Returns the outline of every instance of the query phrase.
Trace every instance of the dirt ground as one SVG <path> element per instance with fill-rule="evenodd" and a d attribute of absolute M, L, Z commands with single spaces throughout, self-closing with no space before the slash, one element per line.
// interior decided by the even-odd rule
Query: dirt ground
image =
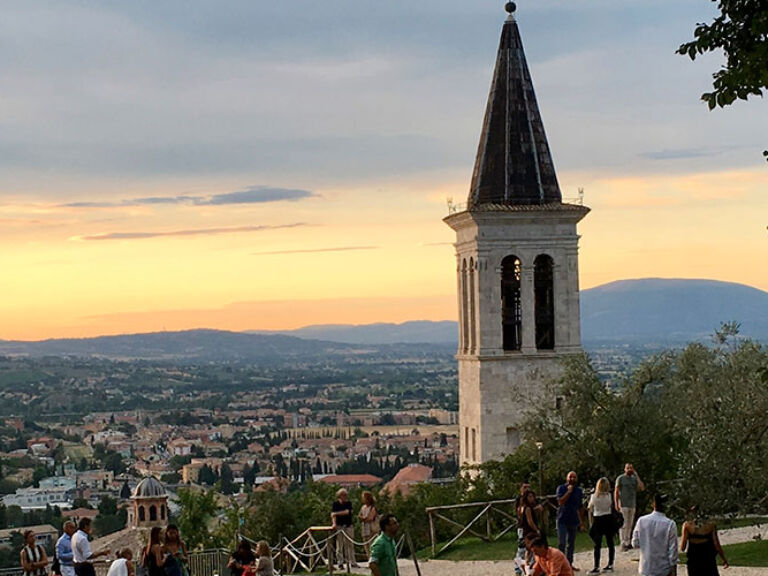
<path fill-rule="evenodd" d="M 514 566 L 512 561 L 465 561 L 430 560 L 419 562 L 422 576 L 514 576 Z M 749 541 L 757 537 L 764 539 L 768 538 L 768 526 L 739 528 L 720 532 L 721 543 L 728 544 Z M 617 547 L 613 576 L 636 576 L 638 572 L 639 551 L 635 550 L 621 552 Z M 768 568 L 733 567 L 720 571 L 721 576 L 768 576 Z M 587 571 L 591 569 L 593 560 L 592 551 L 575 554 L 574 565 L 581 569 L 574 576 L 587 576 Z M 418 576 L 412 560 L 399 560 L 400 576 Z M 607 550 L 603 548 L 601 565 L 605 565 L 607 557 Z M 685 566 L 680 566 L 678 572 L 680 576 L 686 576 Z"/>

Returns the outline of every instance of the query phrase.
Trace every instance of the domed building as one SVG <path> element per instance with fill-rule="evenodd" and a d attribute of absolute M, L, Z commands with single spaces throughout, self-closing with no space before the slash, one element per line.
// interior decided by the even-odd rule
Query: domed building
<path fill-rule="evenodd" d="M 136 487 L 131 497 L 131 504 L 128 509 L 127 527 L 143 527 L 164 526 L 168 521 L 168 511 L 167 504 L 168 496 L 162 484 L 155 477 L 147 477 L 140 481 Z"/>

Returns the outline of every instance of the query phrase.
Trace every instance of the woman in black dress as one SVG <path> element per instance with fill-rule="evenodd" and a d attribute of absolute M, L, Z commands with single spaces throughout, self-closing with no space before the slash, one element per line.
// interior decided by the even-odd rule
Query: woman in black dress
<path fill-rule="evenodd" d="M 695 519 L 696 511 L 695 507 L 689 511 L 689 519 L 683 524 L 681 542 L 681 551 L 687 552 L 687 570 L 689 576 L 719 576 L 717 564 L 717 555 L 721 557 L 724 569 L 729 567 L 719 540 L 715 524 L 711 522 L 699 522 Z"/>
<path fill-rule="evenodd" d="M 165 552 L 161 539 L 161 527 L 153 527 L 151 530 L 149 540 L 142 556 L 142 563 L 146 570 L 147 576 L 165 576 L 165 571 L 164 567 L 166 559 Z"/>
<path fill-rule="evenodd" d="M 523 537 L 526 543 L 540 534 L 540 530 L 536 518 L 537 499 L 535 493 L 531 490 L 527 490 L 522 496 L 520 508 L 518 512 L 520 520 L 520 526 L 523 532 Z M 526 544 L 526 564 L 532 565 L 533 561 L 533 553 Z"/>

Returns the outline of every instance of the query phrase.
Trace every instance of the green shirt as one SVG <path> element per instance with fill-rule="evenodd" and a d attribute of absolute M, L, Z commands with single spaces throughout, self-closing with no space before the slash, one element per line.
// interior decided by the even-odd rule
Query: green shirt
<path fill-rule="evenodd" d="M 637 476 L 634 474 L 630 476 L 626 474 L 623 474 L 616 478 L 616 485 L 619 489 L 619 495 L 621 506 L 627 508 L 635 508 L 638 482 Z"/>
<path fill-rule="evenodd" d="M 382 576 L 398 576 L 397 568 L 396 545 L 394 539 L 384 533 L 380 533 L 371 546 L 370 562 L 374 563 L 378 566 Z"/>

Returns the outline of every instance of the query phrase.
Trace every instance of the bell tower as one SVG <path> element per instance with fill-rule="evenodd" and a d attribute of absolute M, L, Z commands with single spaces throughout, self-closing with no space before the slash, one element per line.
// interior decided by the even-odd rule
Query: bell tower
<path fill-rule="evenodd" d="M 514 2 L 507 2 L 508 17 L 503 27 L 466 208 L 452 207 L 444 221 L 456 232 L 459 320 L 459 347 L 458 351 L 460 450 L 461 464 L 477 464 L 509 455 L 521 442 L 520 425 L 530 407 L 544 403 L 556 405 L 558 395 L 553 383 L 561 370 L 561 358 L 581 351 L 578 270 L 578 237 L 575 225 L 590 211 L 585 206 L 563 202 L 514 13 Z"/>

